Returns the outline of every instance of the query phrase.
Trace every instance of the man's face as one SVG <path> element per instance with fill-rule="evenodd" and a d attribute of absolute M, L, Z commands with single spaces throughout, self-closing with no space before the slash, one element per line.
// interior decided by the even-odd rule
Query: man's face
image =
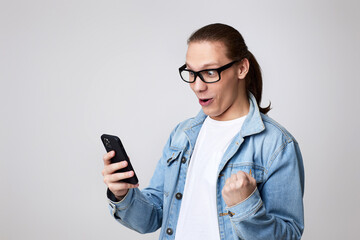
<path fill-rule="evenodd" d="M 221 73 L 221 80 L 214 83 L 204 83 L 198 76 L 196 79 L 190 86 L 198 98 L 203 110 L 205 114 L 216 120 L 224 121 L 227 120 L 231 120 L 245 115 L 244 110 L 244 104 L 247 106 L 248 102 L 244 103 L 244 101 L 246 93 L 243 88 L 244 88 L 244 79 L 240 79 L 241 69 L 238 62 Z M 204 41 L 189 43 L 186 58 L 186 68 L 195 71 L 200 71 L 206 69 L 211 69 L 218 68 L 231 62 L 232 60 L 225 55 L 226 51 L 226 47 L 220 42 L 215 42 Z"/>

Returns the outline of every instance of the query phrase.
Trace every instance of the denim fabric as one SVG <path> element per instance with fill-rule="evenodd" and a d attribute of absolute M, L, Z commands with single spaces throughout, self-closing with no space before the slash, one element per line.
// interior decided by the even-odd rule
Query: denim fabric
<path fill-rule="evenodd" d="M 268 116 L 260 113 L 253 95 L 249 94 L 250 110 L 241 130 L 234 138 L 224 155 L 218 169 L 217 190 L 217 203 L 220 238 L 224 240 L 233 239 L 278 239 L 300 239 L 304 228 L 303 194 L 304 190 L 304 170 L 301 153 L 298 144 L 291 134 Z M 183 193 L 189 161 L 199 132 L 206 116 L 201 110 L 197 116 L 180 123 L 172 132 L 163 150 L 163 154 L 157 165 L 156 169 L 148 187 L 142 190 L 132 188 L 120 202 L 111 201 L 111 192 L 108 191 L 110 211 L 117 221 L 130 228 L 141 233 L 154 232 L 161 226 L 160 239 L 174 239 L 181 202 L 181 198 L 176 198 L 176 193 Z M 246 200 L 232 207 L 227 207 L 222 197 L 221 192 L 226 179 L 240 170 L 249 173 L 251 168 L 251 175 L 257 180 L 257 188 Z"/>

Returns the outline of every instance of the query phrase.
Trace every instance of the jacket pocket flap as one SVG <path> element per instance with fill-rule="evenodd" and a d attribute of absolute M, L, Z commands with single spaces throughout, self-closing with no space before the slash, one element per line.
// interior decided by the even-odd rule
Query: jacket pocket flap
<path fill-rule="evenodd" d="M 169 166 L 175 161 L 179 158 L 181 151 L 179 150 L 172 150 L 174 151 L 170 152 L 169 156 L 170 156 L 167 160 L 167 165 Z"/>

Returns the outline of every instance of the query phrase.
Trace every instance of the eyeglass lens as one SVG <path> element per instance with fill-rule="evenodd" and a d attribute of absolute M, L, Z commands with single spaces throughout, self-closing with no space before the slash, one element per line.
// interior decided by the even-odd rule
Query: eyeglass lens
<path fill-rule="evenodd" d="M 197 74 L 191 71 L 185 70 L 184 69 L 181 73 L 181 77 L 186 81 L 191 82 L 193 82 L 197 76 L 198 74 L 200 78 L 206 82 L 214 82 L 219 80 L 219 75 L 217 70 L 205 70 L 198 73 Z"/>

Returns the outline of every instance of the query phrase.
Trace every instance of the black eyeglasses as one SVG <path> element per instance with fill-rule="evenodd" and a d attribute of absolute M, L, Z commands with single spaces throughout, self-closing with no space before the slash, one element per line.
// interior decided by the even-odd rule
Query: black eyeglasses
<path fill-rule="evenodd" d="M 179 72 L 182 79 L 184 81 L 188 83 L 192 83 L 195 82 L 197 75 L 203 82 L 207 83 L 211 83 L 218 82 L 221 78 L 221 72 L 231 67 L 235 62 L 239 61 L 240 60 L 236 60 L 216 69 L 207 69 L 196 72 L 188 69 L 186 69 L 186 64 L 179 68 Z"/>

